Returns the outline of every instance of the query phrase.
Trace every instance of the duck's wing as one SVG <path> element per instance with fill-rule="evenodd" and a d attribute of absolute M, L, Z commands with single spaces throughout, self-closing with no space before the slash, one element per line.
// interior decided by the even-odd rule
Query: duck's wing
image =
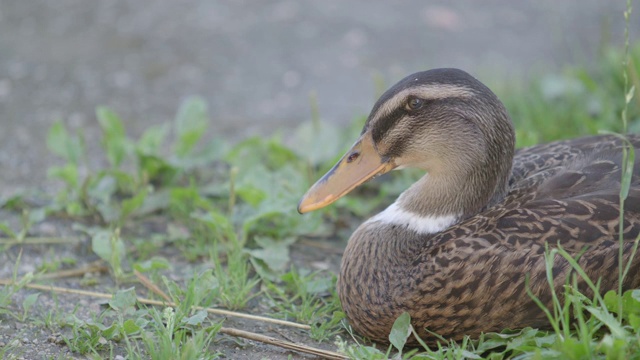
<path fill-rule="evenodd" d="M 510 181 L 511 188 L 527 178 L 534 177 L 534 181 L 541 177 L 546 179 L 557 170 L 568 168 L 575 169 L 581 165 L 589 165 L 589 159 L 596 161 L 602 159 L 615 161 L 619 164 L 621 157 L 616 155 L 622 152 L 623 142 L 619 137 L 611 135 L 600 135 L 560 141 L 518 149 L 514 155 L 512 174 Z M 640 134 L 628 134 L 626 137 L 635 148 L 640 148 Z"/>
<path fill-rule="evenodd" d="M 545 248 L 561 246 L 576 258 L 588 276 L 595 282 L 600 281 L 600 291 L 617 289 L 619 249 L 618 234 L 621 151 L 621 142 L 615 138 L 604 136 L 554 143 L 521 150 L 518 154 L 510 191 L 505 200 L 445 231 L 429 238 L 420 259 L 421 268 L 430 275 L 421 288 L 425 293 L 435 288 L 453 306 L 429 312 L 431 330 L 441 331 L 454 327 L 459 333 L 476 334 L 480 329 L 466 324 L 468 318 L 483 318 L 483 331 L 529 326 L 540 327 L 548 326 L 548 320 L 526 292 L 528 288 L 544 304 L 551 307 L 552 293 L 547 278 Z M 640 230 L 640 163 L 636 162 L 630 189 L 625 205 L 623 233 L 624 243 L 623 253 L 627 261 Z M 570 264 L 557 254 L 551 262 L 555 292 L 561 296 L 573 270 Z M 640 286 L 640 254 L 637 254 L 622 288 L 628 289 Z M 578 280 L 579 289 L 588 296 L 591 292 L 582 280 Z M 636 136 L 630 136 L 635 148 L 639 147 L 640 139 Z M 434 327 L 435 319 L 442 318 L 442 328 Z M 424 301 L 434 301 L 427 297 Z"/>
<path fill-rule="evenodd" d="M 615 136 L 595 136 L 537 146 L 519 151 L 514 163 L 514 174 L 511 180 L 510 191 L 503 201 L 443 232 L 429 238 L 423 254 L 423 261 L 432 263 L 436 268 L 443 269 L 456 262 L 455 257 L 464 254 L 479 258 L 473 261 L 494 267 L 500 271 L 510 270 L 521 274 L 527 271 L 544 273 L 544 265 L 541 259 L 547 246 L 552 248 L 559 245 L 575 256 L 582 256 L 581 262 L 588 274 L 598 277 L 607 276 L 610 285 L 617 279 L 618 256 L 620 193 L 623 142 Z M 640 155 L 635 162 L 629 192 L 625 204 L 624 220 L 622 230 L 625 257 L 629 254 L 634 242 L 640 233 Z M 636 285 L 640 285 L 640 265 L 636 265 L 629 281 Z M 637 151 L 640 146 L 640 135 L 629 135 L 629 140 Z M 561 271 L 568 270 L 568 264 L 563 263 Z M 469 259 L 459 259 L 469 264 Z M 522 263 L 526 257 L 529 265 Z"/>
<path fill-rule="evenodd" d="M 451 243 L 452 239 L 461 240 L 483 239 L 485 244 L 502 244 L 506 246 L 516 244 L 543 250 L 546 242 L 550 245 L 576 243 L 592 244 L 597 240 L 617 239 L 617 226 L 619 213 L 623 142 L 619 137 L 604 135 L 556 142 L 522 149 L 517 152 L 514 162 L 509 192 L 503 201 L 443 232 L 432 238 L 432 249 Z M 640 152 L 635 161 L 628 197 L 625 202 L 625 239 L 634 240 L 640 230 Z M 640 135 L 629 135 L 628 139 L 636 149 L 640 148 Z"/>

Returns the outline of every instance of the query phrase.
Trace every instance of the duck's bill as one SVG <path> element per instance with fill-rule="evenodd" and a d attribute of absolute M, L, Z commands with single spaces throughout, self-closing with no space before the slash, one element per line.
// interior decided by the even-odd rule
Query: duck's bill
<path fill-rule="evenodd" d="M 329 205 L 348 193 L 359 185 L 376 176 L 390 171 L 396 167 L 393 161 L 389 159 L 381 157 L 375 149 L 371 135 L 367 132 L 361 136 L 358 140 L 336 165 L 311 187 L 303 197 L 298 206 L 298 212 L 304 213 L 322 208 Z"/>

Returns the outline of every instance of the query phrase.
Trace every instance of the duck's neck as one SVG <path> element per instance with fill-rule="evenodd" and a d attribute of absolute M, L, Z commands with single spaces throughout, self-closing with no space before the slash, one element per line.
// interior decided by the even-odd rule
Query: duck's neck
<path fill-rule="evenodd" d="M 422 234 L 430 234 L 440 232 L 461 221 L 480 212 L 484 209 L 501 201 L 507 192 L 513 154 L 513 150 L 506 153 L 503 159 L 494 159 L 488 162 L 481 162 L 472 169 L 447 170 L 446 172 L 426 174 L 408 189 L 402 193 L 394 203 L 381 213 L 373 218 L 394 225 L 404 225 L 409 229 Z"/>

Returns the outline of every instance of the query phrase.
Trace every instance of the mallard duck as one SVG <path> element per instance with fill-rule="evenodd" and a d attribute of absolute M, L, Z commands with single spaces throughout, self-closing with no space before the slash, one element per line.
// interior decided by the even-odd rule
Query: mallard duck
<path fill-rule="evenodd" d="M 549 320 L 527 293 L 527 287 L 547 306 L 551 306 L 551 291 L 545 272 L 545 246 L 552 248 L 560 246 L 575 256 L 591 279 L 600 279 L 601 292 L 618 287 L 619 217 L 619 198 L 623 141 L 612 135 L 593 136 L 556 142 L 515 150 L 514 128 L 505 107 L 491 90 L 466 72 L 456 69 L 437 69 L 411 74 L 386 91 L 374 105 L 359 138 L 336 165 L 310 188 L 299 203 L 298 210 L 303 213 L 327 206 L 368 180 L 395 169 L 412 167 L 425 170 L 426 174 L 404 192 L 388 207 L 359 226 L 349 240 L 343 256 L 338 284 L 338 293 L 348 320 L 357 332 L 375 341 L 386 342 L 395 318 L 407 311 L 419 336 L 426 340 L 433 340 L 432 331 L 453 340 L 488 332 L 527 327 L 545 328 Z M 627 259 L 640 230 L 640 165 L 636 162 L 624 214 L 624 254 Z M 559 254 L 554 261 L 553 272 L 555 289 L 560 295 L 572 267 Z M 624 290 L 640 286 L 640 254 L 634 259 L 623 285 Z M 640 136 L 630 134 L 628 138 L 637 150 L 640 145 Z"/>

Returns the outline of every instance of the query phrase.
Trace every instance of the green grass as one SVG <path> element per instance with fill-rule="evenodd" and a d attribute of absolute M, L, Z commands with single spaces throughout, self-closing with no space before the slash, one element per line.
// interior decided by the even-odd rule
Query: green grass
<path fill-rule="evenodd" d="M 319 272 L 310 273 L 292 268 L 290 271 L 280 276 L 280 284 L 265 279 L 266 295 L 270 301 L 272 308 L 276 311 L 272 316 L 292 319 L 298 322 L 311 325 L 310 337 L 317 341 L 323 341 L 331 338 L 342 330 L 340 324 L 344 318 L 335 289 L 336 281 L 336 276 L 322 276 Z"/>
<path fill-rule="evenodd" d="M 310 325 L 309 343 L 328 342 L 355 359 L 385 359 L 394 354 L 413 359 L 513 358 L 524 359 L 637 358 L 640 351 L 640 290 L 612 292 L 588 299 L 570 287 L 548 316 L 554 331 L 543 332 L 532 329 L 483 335 L 480 339 L 466 339 L 460 343 L 443 343 L 436 349 L 404 350 L 404 341 L 411 330 L 407 316 L 399 318 L 392 335 L 392 347 L 383 351 L 362 342 L 346 328 L 335 289 L 335 275 L 291 265 L 290 246 L 303 237 L 332 237 L 340 230 L 339 218 L 364 218 L 392 200 L 416 178 L 416 172 L 394 172 L 386 182 L 371 182 L 325 211 L 300 216 L 295 209 L 300 196 L 320 174 L 328 169 L 357 135 L 364 119 L 359 117 L 349 129 L 339 129 L 319 121 L 316 113 L 312 121 L 301 125 L 284 144 L 281 134 L 266 138 L 253 137 L 232 145 L 217 137 L 206 141 L 210 118 L 205 101 L 197 97 L 185 100 L 172 123 L 149 128 L 137 139 L 130 138 L 119 115 L 107 108 L 98 108 L 95 114 L 103 131 L 101 143 L 108 167 L 92 168 L 85 157 L 88 144 L 81 133 L 70 133 L 61 120 L 52 126 L 47 141 L 50 150 L 61 158 L 61 163 L 48 169 L 50 178 L 63 184 L 62 190 L 46 206 L 33 206 L 21 196 L 0 200 L 0 207 L 20 214 L 19 225 L 0 223 L 4 250 L 29 242 L 46 244 L 51 239 L 29 238 L 33 225 L 50 218 L 65 219 L 75 223 L 75 231 L 89 235 L 91 252 L 108 264 L 115 296 L 99 314 L 87 319 L 75 314 L 61 314 L 59 309 L 46 311 L 39 319 L 48 329 L 66 331 L 65 343 L 75 353 L 109 357 L 119 346 L 131 359 L 197 359 L 208 349 L 207 358 L 217 358 L 216 342 L 222 322 L 191 306 L 215 306 L 240 310 L 263 306 L 274 316 Z M 522 85 L 494 85 L 516 124 L 519 146 L 595 133 L 600 130 L 623 131 L 625 126 L 619 117 L 625 106 L 629 131 L 640 131 L 640 96 L 628 97 L 621 65 L 624 56 L 618 51 L 605 52 L 594 69 L 570 68 L 559 74 L 550 74 Z M 39 274 L 27 274 L 19 280 L 15 274 L 17 285 L 0 287 L 0 317 L 23 322 L 33 321 L 32 311 L 38 304 L 38 293 L 31 293 L 18 304 L 12 299 Z M 176 307 L 155 308 L 139 306 L 131 289 L 134 269 L 144 273 L 177 303 Z M 627 87 L 640 88 L 640 45 L 632 48 Z M 168 247 L 184 262 L 202 270 L 180 273 L 179 281 L 166 276 L 176 259 L 163 254 Z M 73 259 L 51 257 L 37 269 L 44 274 L 74 265 Z M 548 251 L 548 259 L 566 255 L 561 249 Z M 149 225 L 159 218 L 165 226 L 159 228 Z M 574 323 L 567 320 L 571 313 L 578 319 Z M 11 352 L 11 348 L 0 349 L 0 355 Z"/>

